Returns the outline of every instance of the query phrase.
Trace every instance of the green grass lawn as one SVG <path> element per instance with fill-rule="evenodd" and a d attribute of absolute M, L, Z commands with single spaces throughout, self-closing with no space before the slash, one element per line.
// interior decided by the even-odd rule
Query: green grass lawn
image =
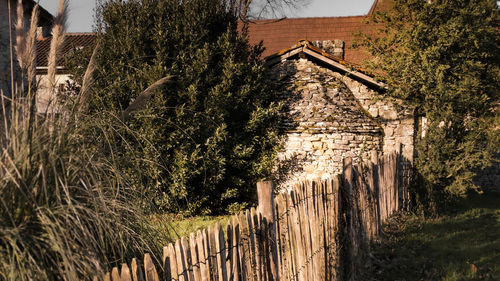
<path fill-rule="evenodd" d="M 204 229 L 208 228 L 210 226 L 214 227 L 217 222 L 221 224 L 225 230 L 227 223 L 231 216 L 207 216 L 185 217 L 169 214 L 164 214 L 158 215 L 159 214 L 151 216 L 151 221 L 152 225 L 156 230 L 170 238 L 171 241 L 174 241 L 179 238 L 183 236 L 188 237 L 191 232 L 196 232 L 197 230 Z"/>
<path fill-rule="evenodd" d="M 448 281 L 469 280 L 491 280 L 500 281 L 500 195 L 483 195 L 461 203 L 447 214 L 431 219 L 426 219 L 413 215 L 401 215 L 392 218 L 390 223 L 386 226 L 380 242 L 373 245 L 372 260 L 372 265 L 364 271 L 361 280 L 385 281 L 438 280 Z M 155 228 L 169 237 L 173 241 L 192 232 L 213 226 L 218 222 L 225 227 L 230 216 L 203 216 L 187 218 L 169 214 L 151 216 L 151 220 Z"/>
<path fill-rule="evenodd" d="M 363 276 L 363 280 L 381 280 L 385 281 L 400 280 L 444 280 L 448 281 L 463 280 L 500 280 L 500 195 L 487 194 L 470 199 L 461 203 L 446 214 L 434 219 L 425 219 L 412 215 L 394 217 L 385 228 L 385 232 L 380 242 L 375 244 L 373 248 L 373 264 Z"/>

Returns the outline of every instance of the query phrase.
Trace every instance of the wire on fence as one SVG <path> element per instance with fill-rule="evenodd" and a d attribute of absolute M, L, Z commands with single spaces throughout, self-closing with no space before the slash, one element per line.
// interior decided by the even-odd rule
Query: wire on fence
<path fill-rule="evenodd" d="M 326 258 L 338 259 L 339 247 L 339 234 L 342 220 L 350 220 L 345 227 L 356 228 L 360 231 L 379 231 L 383 207 L 385 216 L 396 210 L 394 200 L 402 200 L 403 187 L 395 185 L 402 182 L 406 167 L 399 157 L 381 159 L 376 165 L 363 163 L 352 168 L 350 180 L 343 179 L 315 182 L 301 182 L 289 193 L 281 196 L 272 204 L 277 214 L 272 222 L 267 222 L 257 210 L 253 208 L 234 216 L 228 227 L 233 233 L 221 234 L 222 229 L 218 224 L 215 231 L 204 231 L 190 237 L 196 237 L 201 241 L 189 241 L 185 237 L 170 246 L 174 252 L 172 256 L 163 258 L 171 263 L 173 268 L 162 268 L 164 275 L 176 280 L 199 281 L 195 277 L 187 278 L 187 276 L 194 276 L 193 272 L 209 271 L 210 276 L 219 274 L 220 281 L 233 280 L 251 280 L 266 281 L 271 272 L 268 264 L 272 258 L 267 256 L 274 246 L 280 256 L 284 250 L 290 252 L 288 257 L 279 256 L 281 262 L 286 259 L 289 264 L 284 265 L 291 271 L 286 274 L 289 278 L 284 280 L 298 280 L 304 271 L 311 272 L 310 266 L 318 255 L 322 254 L 320 262 L 329 263 Z M 145 257 L 144 271 L 147 280 L 155 280 L 156 271 L 150 259 Z M 107 280 L 119 280 L 118 268 L 114 268 Z M 314 240 L 312 236 L 313 227 L 320 231 L 319 242 Z M 131 273 L 141 272 L 134 258 Z M 352 237 L 345 237 L 350 244 L 361 243 Z M 293 224 L 307 222 L 307 227 L 298 228 Z M 124 264 L 121 274 L 129 274 L 128 267 Z M 301 243 L 309 243 L 308 249 L 299 249 Z M 270 226 L 274 226 L 277 231 L 271 235 Z M 330 252 L 336 253 L 334 257 L 328 256 Z M 341 217 L 348 212 L 350 217 Z M 321 217 L 307 217 L 312 214 Z M 186 245 L 194 244 L 191 249 Z M 315 248 L 312 244 L 321 246 Z"/>

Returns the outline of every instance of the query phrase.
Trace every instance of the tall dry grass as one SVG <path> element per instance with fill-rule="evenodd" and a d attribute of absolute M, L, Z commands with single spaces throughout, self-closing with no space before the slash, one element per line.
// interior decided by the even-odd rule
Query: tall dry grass
<path fill-rule="evenodd" d="M 31 91 L 31 87 L 32 87 L 35 80 L 36 70 L 36 41 L 38 36 L 37 32 L 39 12 L 39 6 L 35 5 L 33 9 L 31 17 L 30 26 L 25 42 L 26 46 L 25 48 L 25 52 L 22 56 L 24 57 L 27 76 L 29 87 L 28 91 Z"/>
<path fill-rule="evenodd" d="M 16 12 L 17 14 L 17 18 L 15 26 L 16 36 L 16 43 L 15 47 L 17 60 L 21 69 L 23 77 L 26 76 L 28 83 L 28 92 L 31 92 L 31 89 L 35 81 L 35 72 L 36 68 L 35 64 L 36 50 L 35 44 L 36 44 L 38 20 L 39 14 L 39 6 L 35 5 L 32 12 L 29 28 L 27 32 L 26 31 L 24 19 L 24 14 L 22 0 L 19 0 L 17 6 Z M 25 81 L 21 81 L 21 86 L 24 87 L 23 82 Z"/>
<path fill-rule="evenodd" d="M 17 53 L 17 56 L 19 64 L 22 69 L 25 67 L 25 62 L 23 54 L 25 53 L 25 51 L 26 43 L 25 45 L 26 36 L 24 18 L 24 10 L 22 2 L 22 0 L 18 0 L 17 6 L 16 9 L 17 19 L 15 24 L 16 38 L 16 42 L 15 49 Z"/>
<path fill-rule="evenodd" d="M 87 108 L 88 103 L 88 99 L 90 95 L 90 89 L 93 79 L 92 79 L 94 71 L 96 70 L 96 62 L 97 52 L 99 48 L 99 44 L 97 43 L 93 51 L 88 65 L 83 78 L 82 85 L 80 90 L 80 94 L 78 104 L 78 112 L 84 112 Z"/>
<path fill-rule="evenodd" d="M 8 121 L 8 128 L 4 127 L 0 138 L 2 150 L 0 154 L 0 280 L 70 280 L 89 279 L 95 274 L 103 270 L 103 266 L 114 264 L 142 251 L 155 251 L 146 247 L 152 242 L 144 237 L 147 225 L 134 203 L 135 191 L 129 188 L 127 181 L 108 159 L 104 158 L 100 147 L 96 147 L 92 143 L 104 141 L 98 138 L 89 139 L 90 134 L 104 137 L 109 133 L 106 127 L 93 121 L 93 126 L 84 125 L 91 121 L 80 117 L 78 123 L 67 118 L 37 116 L 32 122 L 29 115 L 31 103 L 26 99 L 18 98 L 11 108 L 11 115 Z"/>
<path fill-rule="evenodd" d="M 34 87 L 29 87 L 24 92 L 22 87 L 18 87 L 19 91 L 6 95 L 1 92 L 0 155 L 0 280 L 90 280 L 97 274 L 133 256 L 138 256 L 144 252 L 159 253 L 157 239 L 151 236 L 150 229 L 135 200 L 138 195 L 118 169 L 113 156 L 114 145 L 110 140 L 121 137 L 115 133 L 121 130 L 112 126 L 121 126 L 120 118 L 84 115 L 81 106 L 73 107 L 75 111 L 62 114 L 37 114 L 35 100 L 36 92 Z M 34 67 L 35 44 L 30 43 L 37 38 L 33 27 L 18 40 L 17 56 L 26 55 L 22 64 L 29 74 L 30 63 Z M 61 40 L 54 38 L 57 42 L 52 45 L 49 65 L 55 65 Z M 64 30 L 56 21 L 52 34 L 64 35 Z M 91 83 L 94 69 L 91 62 L 85 83 Z M 61 1 L 60 11 L 66 14 L 66 1 Z M 84 97 L 80 102 L 86 102 Z"/>
<path fill-rule="evenodd" d="M 52 36 L 49 54 L 48 57 L 48 67 L 47 74 L 51 93 L 55 93 L 56 85 L 55 77 L 57 68 L 57 58 L 59 58 L 61 54 L 61 50 L 65 39 L 68 5 L 67 0 L 59 0 L 58 12 L 54 20 L 52 30 Z"/>

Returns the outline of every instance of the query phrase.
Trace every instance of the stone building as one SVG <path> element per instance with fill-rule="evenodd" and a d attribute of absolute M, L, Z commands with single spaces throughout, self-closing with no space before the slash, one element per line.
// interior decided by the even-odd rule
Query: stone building
<path fill-rule="evenodd" d="M 12 61 L 13 67 L 14 81 L 21 79 L 19 66 L 15 56 L 15 23 L 17 19 L 17 6 L 18 0 L 0 0 L 0 88 L 6 95 L 10 95 L 11 91 L 11 71 L 10 48 L 10 41 L 12 35 L 13 51 L 14 57 Z M 52 25 L 54 18 L 47 10 L 39 6 L 38 35 L 36 47 L 36 57 L 37 63 L 36 67 L 37 95 L 37 111 L 43 113 L 53 111 L 48 106 L 56 104 L 56 97 L 48 91 L 48 81 L 47 74 L 48 64 L 47 60 L 50 47 Z M 81 49 L 85 47 L 93 46 L 95 39 L 95 34 L 79 33 L 67 33 L 63 44 L 60 57 L 57 63 L 56 72 L 56 91 L 62 89 L 71 78 L 62 64 L 63 56 L 75 50 Z M 23 0 L 24 18 L 27 31 L 30 22 L 33 9 L 36 4 L 35 0 Z M 12 34 L 9 33 L 9 19 L 10 17 Z M 10 1 L 10 16 L 9 16 L 8 1 Z"/>
<path fill-rule="evenodd" d="M 289 85 L 291 97 L 295 97 L 295 102 L 291 108 L 291 112 L 296 117 L 291 122 L 285 151 L 281 156 L 285 163 L 303 162 L 298 170 L 291 175 L 314 178 L 326 176 L 328 171 L 339 172 L 342 157 L 353 155 L 357 160 L 367 157 L 369 149 L 376 149 L 383 153 L 396 149 L 401 144 L 404 157 L 412 163 L 413 157 L 414 136 L 419 129 L 416 124 L 424 124 L 422 115 L 413 117 L 411 108 L 405 108 L 400 101 L 390 101 L 384 98 L 383 87 L 360 77 L 363 73 L 357 65 L 370 56 L 361 48 L 354 48 L 355 34 L 360 32 L 377 36 L 375 31 L 379 26 L 375 24 L 368 24 L 364 21 L 374 13 L 387 10 L 392 6 L 393 0 L 374 0 L 372 6 L 367 15 L 341 17 L 291 18 L 258 20 L 249 25 L 249 40 L 253 45 L 261 42 L 266 49 L 263 54 L 269 63 Z M 480 172 L 474 181 L 484 189 L 492 189 L 500 192 L 500 160 L 490 167 Z M 339 123 L 339 118 L 328 117 L 329 112 L 338 117 L 339 111 L 346 112 L 342 116 L 347 120 Z M 331 123 L 326 119 L 335 120 L 338 123 Z M 304 48 L 305 52 L 301 52 L 298 48 Z M 343 65 L 347 70 L 341 69 Z"/>
<path fill-rule="evenodd" d="M 387 99 L 384 95 L 384 86 L 362 71 L 357 65 L 370 56 L 361 49 L 353 48 L 356 32 L 373 34 L 377 26 L 367 24 L 363 21 L 375 12 L 388 9 L 392 4 L 392 0 L 375 0 L 367 15 L 343 17 L 293 18 L 254 21 L 249 26 L 249 39 L 251 44 L 264 43 L 267 65 L 273 69 L 277 79 L 286 84 L 288 90 L 284 93 L 290 102 L 290 121 L 286 124 L 288 132 L 284 150 L 280 156 L 282 164 L 294 167 L 288 176 L 293 177 L 319 178 L 326 177 L 341 171 L 343 157 L 352 156 L 355 162 L 368 158 L 374 149 L 381 154 L 401 150 L 402 155 L 411 163 L 414 156 L 414 137 L 418 129 L 415 125 L 423 122 L 415 122 L 419 117 L 413 116 L 413 109 L 406 106 L 400 101 Z M 92 47 L 95 41 L 95 34 L 68 34 L 63 52 L 64 54 L 76 49 Z M 47 64 L 46 59 L 50 42 L 50 36 L 38 40 L 37 54 L 39 58 L 37 66 L 37 76 L 42 82 L 45 78 Z M 479 179 L 483 186 L 500 188 L 498 184 L 500 165 L 496 165 L 485 171 Z M 57 76 L 60 85 L 70 78 L 62 65 L 58 65 Z"/>
<path fill-rule="evenodd" d="M 392 4 L 392 0 L 375 0 L 367 15 L 339 17 L 303 18 L 289 18 L 277 20 L 259 20 L 249 25 L 250 42 L 256 44 L 261 41 L 266 49 L 264 53 L 267 63 L 288 88 L 287 94 L 290 102 L 290 121 L 286 124 L 288 132 L 284 151 L 280 156 L 282 165 L 295 168 L 288 175 L 292 180 L 297 177 L 313 179 L 326 177 L 341 172 L 344 158 L 348 156 L 353 158 L 354 162 L 369 158 L 373 150 L 380 154 L 389 153 L 399 149 L 409 162 L 413 161 L 415 132 L 413 110 L 401 101 L 391 100 L 384 96 L 384 85 L 376 81 L 356 66 L 369 56 L 363 49 L 353 48 L 356 32 L 373 34 L 378 26 L 366 24 L 365 19 L 375 12 L 387 10 Z"/>
<path fill-rule="evenodd" d="M 414 121 L 413 110 L 399 101 L 386 99 L 383 94 L 384 85 L 361 71 L 354 68 L 341 59 L 344 42 L 340 40 L 311 42 L 304 40 L 293 46 L 267 58 L 267 65 L 271 67 L 277 79 L 283 83 L 287 90 L 284 94 L 289 102 L 289 117 L 286 124 L 287 133 L 284 151 L 280 154 L 280 160 L 293 168 L 287 178 L 291 180 L 296 178 L 319 179 L 329 177 L 342 171 L 343 159 L 352 156 L 354 163 L 370 159 L 373 150 L 383 154 L 400 150 L 405 159 L 412 161 L 414 150 Z"/>
<path fill-rule="evenodd" d="M 17 16 L 17 0 L 0 0 L 0 90 L 4 92 L 8 96 L 11 92 L 11 56 L 10 43 L 12 37 L 12 44 L 15 44 L 15 38 L 16 36 L 14 27 Z M 47 36 L 53 21 L 53 16 L 43 8 L 39 6 L 39 15 L 38 26 L 40 35 L 44 35 Z M 23 0 L 24 16 L 26 27 L 28 30 L 33 8 L 35 6 L 36 2 L 32 0 Z M 20 78 L 18 62 L 15 58 L 14 48 L 12 51 L 14 55 L 12 62 L 13 64 L 14 80 L 18 81 Z M 9 16 L 9 1 L 11 9 Z M 9 18 L 10 22 L 11 30 L 9 30 Z"/>

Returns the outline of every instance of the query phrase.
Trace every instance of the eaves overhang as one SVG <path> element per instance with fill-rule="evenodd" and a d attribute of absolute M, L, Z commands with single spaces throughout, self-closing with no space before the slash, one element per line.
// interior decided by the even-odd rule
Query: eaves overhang
<path fill-rule="evenodd" d="M 366 71 L 359 67 L 357 67 L 352 64 L 331 55 L 316 47 L 310 42 L 306 40 L 300 40 L 297 44 L 265 58 L 265 64 L 267 67 L 271 67 L 283 61 L 297 57 L 300 54 L 304 54 L 313 60 L 318 61 L 327 66 L 351 78 L 374 88 L 381 90 L 384 90 L 388 87 L 383 83 L 374 79 L 373 75 L 366 73 Z"/>

